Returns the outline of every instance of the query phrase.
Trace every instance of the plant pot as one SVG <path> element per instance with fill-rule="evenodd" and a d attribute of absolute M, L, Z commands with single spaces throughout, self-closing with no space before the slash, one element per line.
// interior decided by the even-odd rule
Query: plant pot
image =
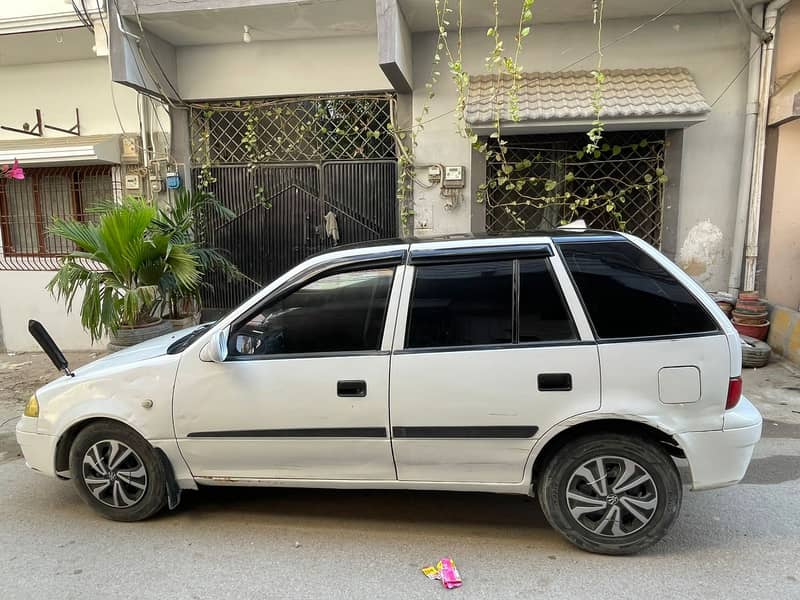
<path fill-rule="evenodd" d="M 755 325 L 738 323 L 734 321 L 733 325 L 738 332 L 742 335 L 751 337 L 762 341 L 767 337 L 767 333 L 770 325 L 769 321 L 759 325 Z"/>
<path fill-rule="evenodd" d="M 133 327 L 122 327 L 115 333 L 110 334 L 108 349 L 113 351 L 132 346 L 153 338 L 170 333 L 172 330 L 170 322 L 160 319 L 154 323 Z"/>
<path fill-rule="evenodd" d="M 200 323 L 201 315 L 200 311 L 196 312 L 196 313 L 176 319 L 165 319 L 171 326 L 171 331 L 177 331 L 194 326 Z"/>
<path fill-rule="evenodd" d="M 734 309 L 733 314 L 734 322 L 745 325 L 759 325 L 765 323 L 768 319 L 768 313 L 766 312 L 754 314 L 741 313 Z"/>

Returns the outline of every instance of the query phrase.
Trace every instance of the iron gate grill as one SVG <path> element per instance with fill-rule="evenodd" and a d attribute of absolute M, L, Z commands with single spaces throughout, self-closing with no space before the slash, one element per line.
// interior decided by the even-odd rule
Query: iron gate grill
<path fill-rule="evenodd" d="M 203 307 L 211 315 L 235 306 L 306 257 L 335 245 L 325 231 L 325 216 L 329 211 L 335 215 L 341 244 L 396 236 L 398 218 L 396 200 L 396 161 L 393 137 L 386 132 L 390 121 L 391 97 L 384 95 L 308 98 L 247 103 L 229 102 L 191 111 L 193 175 L 197 181 L 208 171 L 209 190 L 237 216 L 230 221 L 208 213 L 202 234 L 206 243 L 223 251 L 239 268 L 246 278 L 235 282 L 224 281 L 221 275 L 211 275 L 203 295 Z"/>
<path fill-rule="evenodd" d="M 62 257 L 75 249 L 75 245 L 61 237 L 50 234 L 48 230 L 55 218 L 84 221 L 97 220 L 98 215 L 91 210 L 100 202 L 115 198 L 115 185 L 113 181 L 111 166 L 96 166 L 26 168 L 24 180 L 0 179 L 0 234 L 2 238 L 2 254 L 0 258 L 0 270 L 57 270 L 60 266 Z"/>
<path fill-rule="evenodd" d="M 513 177 L 528 177 L 521 191 L 501 185 L 489 190 L 486 200 L 486 223 L 488 232 L 529 231 L 554 229 L 569 215 L 569 209 L 561 204 L 540 207 L 529 197 L 542 197 L 542 182 L 551 181 L 557 184 L 548 194 L 584 198 L 594 195 L 615 194 L 621 189 L 628 190 L 622 200 L 616 203 L 626 230 L 658 247 L 661 241 L 663 202 L 663 185 L 658 179 L 664 168 L 665 131 L 627 131 L 623 132 L 605 132 L 598 156 L 581 152 L 587 141 L 585 133 L 507 137 L 507 163 L 518 165 L 529 160 L 530 166 L 518 169 Z M 621 227 L 615 217 L 604 209 L 582 210 L 579 215 L 591 228 L 616 230 Z M 502 165 L 498 162 L 488 162 L 487 179 L 491 179 Z"/>
<path fill-rule="evenodd" d="M 246 102 L 233 102 L 209 104 L 206 108 L 193 108 L 191 112 L 192 160 L 193 165 L 207 164 L 212 165 L 262 163 L 284 163 L 296 161 L 351 160 L 386 159 L 395 158 L 394 138 L 387 130 L 390 120 L 392 97 L 387 95 L 366 95 L 362 96 L 333 96 Z"/>

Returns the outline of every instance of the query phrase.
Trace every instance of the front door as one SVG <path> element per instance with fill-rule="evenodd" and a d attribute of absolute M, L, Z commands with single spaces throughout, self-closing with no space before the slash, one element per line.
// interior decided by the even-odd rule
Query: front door
<path fill-rule="evenodd" d="M 202 362 L 196 355 L 182 359 L 174 391 L 174 423 L 180 449 L 196 478 L 380 479 L 396 479 L 388 431 L 388 392 L 390 335 L 385 334 L 389 303 L 395 277 L 395 267 L 382 266 L 319 276 L 287 294 L 267 301 L 231 326 L 227 360 L 221 363 Z"/>
<path fill-rule="evenodd" d="M 405 319 L 399 319 L 391 375 L 391 415 L 394 451 L 399 480 L 495 483 L 516 483 L 523 480 L 525 463 L 537 439 L 564 418 L 600 408 L 599 353 L 581 313 L 577 325 L 554 276 L 554 266 L 548 257 L 494 260 L 489 256 L 480 262 L 448 263 L 445 256 L 440 264 L 422 264 L 408 268 L 401 306 L 409 306 Z M 569 307 L 577 307 L 577 299 L 570 288 Z"/>

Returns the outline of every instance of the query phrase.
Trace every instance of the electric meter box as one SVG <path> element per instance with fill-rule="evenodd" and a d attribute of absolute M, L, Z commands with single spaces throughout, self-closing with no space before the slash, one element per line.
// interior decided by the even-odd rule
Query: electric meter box
<path fill-rule="evenodd" d="M 461 166 L 445 166 L 445 170 L 443 184 L 443 188 L 465 188 L 465 167 Z"/>

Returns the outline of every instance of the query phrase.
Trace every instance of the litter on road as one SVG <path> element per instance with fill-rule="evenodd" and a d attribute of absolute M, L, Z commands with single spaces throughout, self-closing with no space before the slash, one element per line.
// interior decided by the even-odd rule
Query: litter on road
<path fill-rule="evenodd" d="M 461 587 L 462 581 L 454 562 L 451 558 L 443 558 L 434 566 L 423 567 L 422 572 L 430 579 L 440 580 L 445 588 L 449 589 Z"/>

